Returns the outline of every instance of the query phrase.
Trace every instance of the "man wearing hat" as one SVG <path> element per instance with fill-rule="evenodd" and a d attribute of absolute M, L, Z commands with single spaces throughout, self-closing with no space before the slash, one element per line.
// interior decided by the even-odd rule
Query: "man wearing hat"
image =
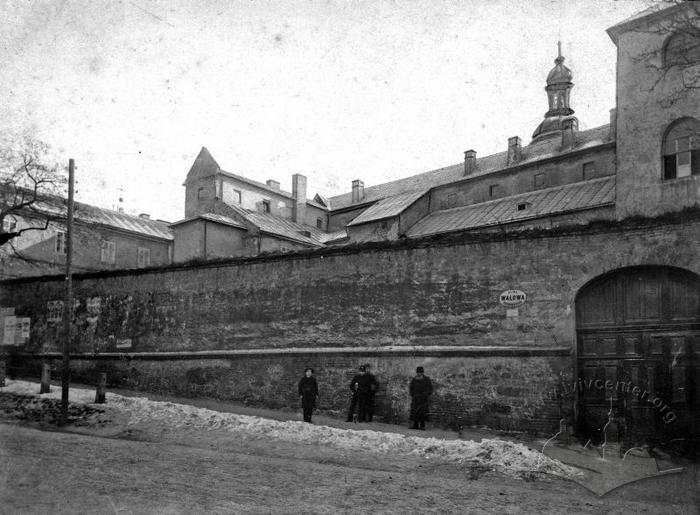
<path fill-rule="evenodd" d="M 311 420 L 316 401 L 319 393 L 316 379 L 313 376 L 313 369 L 309 367 L 304 370 L 304 375 L 301 379 L 298 386 L 298 391 L 301 401 L 303 412 L 303 418 L 305 422 L 311 423 Z"/>
<path fill-rule="evenodd" d="M 358 409 L 357 421 L 361 422 L 365 422 L 368 414 L 368 408 L 373 389 L 376 388 L 376 381 L 372 375 L 367 374 L 365 365 L 359 366 L 359 374 L 354 376 L 350 384 L 350 388 L 352 395 L 350 407 L 348 412 L 347 421 L 352 422 L 356 405 Z"/>
<path fill-rule="evenodd" d="M 413 420 L 413 429 L 425 430 L 425 425 L 429 412 L 429 397 L 432 393 L 432 384 L 430 379 L 424 375 L 424 367 L 418 366 L 416 370 L 416 375 L 412 380 L 410 384 L 409 390 L 411 398 L 411 417 Z"/>

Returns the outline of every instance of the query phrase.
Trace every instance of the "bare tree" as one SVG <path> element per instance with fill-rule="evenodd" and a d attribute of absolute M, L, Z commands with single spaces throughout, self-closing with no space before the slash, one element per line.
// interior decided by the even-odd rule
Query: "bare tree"
<path fill-rule="evenodd" d="M 48 229 L 51 222 L 59 217 L 56 209 L 48 209 L 45 200 L 49 198 L 54 198 L 61 193 L 66 180 L 56 164 L 47 163 L 50 153 L 47 145 L 41 142 L 26 139 L 18 148 L 0 148 L 0 246 L 11 245 L 13 240 L 28 231 L 42 231 Z"/>
<path fill-rule="evenodd" d="M 700 1 L 678 0 L 663 0 L 654 4 L 649 12 L 670 8 L 675 11 L 672 15 L 649 26 L 635 28 L 634 32 L 659 36 L 665 38 L 664 45 L 637 55 L 634 60 L 655 73 L 656 77 L 648 91 L 654 90 L 662 84 L 668 84 L 668 77 L 677 77 L 681 80 L 671 81 L 676 85 L 666 92 L 665 104 L 672 105 L 687 94 L 689 90 L 700 89 L 700 28 Z"/>

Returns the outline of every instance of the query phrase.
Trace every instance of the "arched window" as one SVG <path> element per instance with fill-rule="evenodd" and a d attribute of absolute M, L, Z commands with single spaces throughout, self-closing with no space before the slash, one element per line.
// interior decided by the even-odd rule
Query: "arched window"
<path fill-rule="evenodd" d="M 671 36 L 667 41 L 664 47 L 664 64 L 666 67 L 675 66 L 683 66 L 700 62 L 700 31 L 689 27 L 687 31 L 677 33 Z"/>
<path fill-rule="evenodd" d="M 664 180 L 686 177 L 692 175 L 700 175 L 700 121 L 693 118 L 684 118 L 673 123 L 667 131 L 663 142 Z"/>

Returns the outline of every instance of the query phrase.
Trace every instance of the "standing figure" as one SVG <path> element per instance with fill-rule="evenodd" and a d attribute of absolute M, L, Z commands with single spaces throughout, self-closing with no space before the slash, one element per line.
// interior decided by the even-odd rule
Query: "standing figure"
<path fill-rule="evenodd" d="M 354 376 L 350 384 L 350 389 L 352 394 L 350 407 L 348 412 L 347 421 L 352 423 L 356 406 L 358 407 L 357 420 L 360 422 L 365 422 L 367 415 L 367 408 L 372 389 L 372 382 L 375 381 L 373 376 L 366 374 L 366 368 L 364 364 L 359 367 L 359 374 Z"/>
<path fill-rule="evenodd" d="M 375 377 L 371 372 L 371 364 L 365 364 L 366 374 L 367 380 L 370 387 L 370 391 L 367 399 L 366 414 L 366 418 L 368 422 L 372 422 L 374 411 L 375 395 L 377 391 L 378 387 L 378 383 Z"/>
<path fill-rule="evenodd" d="M 430 379 L 424 375 L 424 368 L 420 366 L 416 370 L 416 375 L 412 380 L 410 384 L 409 390 L 411 398 L 411 417 L 413 420 L 413 429 L 425 430 L 425 424 L 427 420 L 429 412 L 429 398 L 432 393 L 432 384 Z"/>
<path fill-rule="evenodd" d="M 313 374 L 313 368 L 305 368 L 304 375 L 299 382 L 298 389 L 303 411 L 303 418 L 305 422 L 311 423 L 312 414 L 315 406 L 316 400 L 319 394 L 317 382 Z"/>

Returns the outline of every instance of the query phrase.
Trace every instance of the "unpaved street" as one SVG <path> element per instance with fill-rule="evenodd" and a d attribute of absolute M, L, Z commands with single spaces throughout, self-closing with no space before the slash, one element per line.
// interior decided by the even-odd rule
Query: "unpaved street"
<path fill-rule="evenodd" d="M 520 479 L 479 466 L 405 451 L 397 447 L 382 451 L 375 445 L 379 438 L 396 437 L 377 424 L 367 431 L 313 427 L 294 422 L 281 426 L 283 432 L 299 426 L 314 430 L 301 433 L 305 441 L 290 441 L 287 434 L 249 429 L 277 423 L 258 418 L 258 426 L 242 426 L 233 432 L 222 428 L 202 429 L 202 423 L 214 420 L 212 411 L 201 412 L 178 404 L 113 399 L 112 407 L 92 412 L 60 431 L 52 424 L 23 417 L 30 413 L 27 403 L 17 404 L 17 398 L 2 394 L 4 418 L 0 425 L 0 513 L 426 513 L 698 513 L 700 478 L 697 465 L 690 465 L 683 474 L 648 479 L 623 486 L 600 498 L 576 483 L 550 474 L 522 475 Z M 366 433 L 368 445 L 365 450 L 344 446 L 343 438 L 363 440 Z M 484 464 L 497 458 L 489 450 L 478 455 Z M 88 411 L 96 409 L 95 405 L 74 404 Z M 36 406 L 45 408 L 47 400 L 41 400 Z M 331 430 L 334 440 L 323 440 Z"/>
<path fill-rule="evenodd" d="M 155 441 L 149 441 L 154 435 L 134 432 L 113 438 L 49 431 L 0 423 L 2 473 L 0 506 L 3 513 L 283 513 L 381 512 L 394 513 L 418 512 L 487 513 L 698 513 L 692 491 L 684 490 L 677 477 L 654 480 L 654 488 L 650 490 L 642 483 L 630 485 L 601 499 L 574 483 L 557 479 L 529 482 L 491 474 L 466 476 L 464 470 L 453 466 L 434 466 L 417 459 L 395 459 L 369 454 L 362 456 L 338 456 L 328 449 L 299 446 L 270 441 L 243 441 L 228 435 L 216 434 L 167 436 Z"/>

